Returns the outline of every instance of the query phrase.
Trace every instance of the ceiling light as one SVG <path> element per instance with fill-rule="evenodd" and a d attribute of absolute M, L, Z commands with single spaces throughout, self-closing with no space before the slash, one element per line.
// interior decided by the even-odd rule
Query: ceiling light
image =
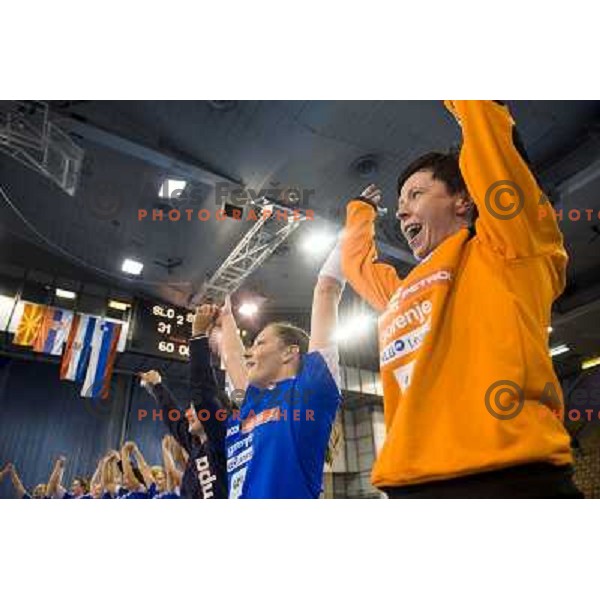
<path fill-rule="evenodd" d="M 592 368 L 600 365 L 600 356 L 590 359 L 584 361 L 581 366 L 582 370 L 584 370 Z"/>
<path fill-rule="evenodd" d="M 130 308 L 130 304 L 123 302 L 114 300 L 110 300 L 108 304 L 109 308 L 120 311 L 125 311 Z"/>
<path fill-rule="evenodd" d="M 245 302 L 239 307 L 238 312 L 240 315 L 250 317 L 255 315 L 258 311 L 258 307 L 255 303 L 249 302 Z"/>
<path fill-rule="evenodd" d="M 565 344 L 564 344 L 551 348 L 549 353 L 552 357 L 560 355 L 570 351 L 570 347 Z"/>
<path fill-rule="evenodd" d="M 127 258 L 123 262 L 121 267 L 123 272 L 134 275 L 140 275 L 144 267 L 143 263 L 137 261 L 132 259 Z"/>
<path fill-rule="evenodd" d="M 336 341 L 341 342 L 363 337 L 369 330 L 376 318 L 371 314 L 366 312 L 364 313 L 360 313 L 345 320 L 339 324 L 334 335 Z"/>
<path fill-rule="evenodd" d="M 162 184 L 159 190 L 159 197 L 162 198 L 167 199 L 180 198 L 187 185 L 187 182 L 183 180 L 169 179 L 165 179 Z"/>
<path fill-rule="evenodd" d="M 56 288 L 55 293 L 57 297 L 68 299 L 75 299 L 76 297 L 76 293 L 72 291 L 59 288 Z"/>
<path fill-rule="evenodd" d="M 548 333 L 552 333 L 553 332 L 553 328 L 552 326 L 548 326 L 547 329 Z"/>

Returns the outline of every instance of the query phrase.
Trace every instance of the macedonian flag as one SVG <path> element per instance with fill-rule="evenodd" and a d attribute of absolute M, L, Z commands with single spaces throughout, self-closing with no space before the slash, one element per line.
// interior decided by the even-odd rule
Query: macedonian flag
<path fill-rule="evenodd" d="M 25 303 L 23 309 L 23 313 L 13 340 L 13 344 L 24 346 L 32 346 L 40 329 L 45 312 L 45 306 L 31 303 Z"/>

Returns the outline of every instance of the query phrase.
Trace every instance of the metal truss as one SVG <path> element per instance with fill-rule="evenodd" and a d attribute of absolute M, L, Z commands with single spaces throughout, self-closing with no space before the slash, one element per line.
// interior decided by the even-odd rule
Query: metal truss
<path fill-rule="evenodd" d="M 196 304 L 203 300 L 209 299 L 214 302 L 219 302 L 227 295 L 236 291 L 247 277 L 259 268 L 284 240 L 307 219 L 305 212 L 299 209 L 292 209 L 277 204 L 262 196 L 251 203 L 260 213 L 255 224 L 244 236 L 219 268 L 204 285 L 202 291 L 192 299 L 192 304 Z"/>
<path fill-rule="evenodd" d="M 70 137 L 49 120 L 48 106 L 45 102 L 29 101 L 1 101 L 0 106 L 0 151 L 12 157 L 28 167 L 49 178 L 68 194 L 72 196 L 75 194 L 84 155 L 84 151 L 72 141 Z"/>

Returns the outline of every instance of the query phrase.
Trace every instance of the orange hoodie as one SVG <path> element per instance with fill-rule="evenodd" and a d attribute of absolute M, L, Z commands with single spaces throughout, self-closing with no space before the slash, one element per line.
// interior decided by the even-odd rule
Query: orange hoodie
<path fill-rule="evenodd" d="M 465 228 L 445 240 L 403 280 L 390 265 L 378 263 L 374 240 L 375 209 L 363 200 L 349 201 L 341 259 L 345 275 L 355 290 L 379 312 L 379 342 L 387 439 L 373 467 L 372 482 L 376 487 L 397 486 L 439 480 L 538 461 L 562 465 L 572 462 L 569 437 L 562 424 L 563 399 L 548 351 L 548 332 L 552 303 L 564 288 L 567 257 L 553 211 L 538 209 L 542 193 L 513 140 L 514 123 L 506 107 L 487 101 L 458 101 L 445 103 L 462 126 L 463 140 L 459 165 L 468 189 L 480 212 L 473 237 Z M 499 206 L 519 208 L 519 196 L 523 201 L 521 211 L 509 220 Z M 523 395 L 501 393 L 501 388 L 514 383 Z M 501 192 L 514 183 L 513 192 Z"/>

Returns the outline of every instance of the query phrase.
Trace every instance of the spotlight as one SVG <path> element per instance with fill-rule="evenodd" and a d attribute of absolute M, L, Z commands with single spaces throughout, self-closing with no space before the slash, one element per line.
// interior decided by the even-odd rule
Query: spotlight
<path fill-rule="evenodd" d="M 251 302 L 245 302 L 238 308 L 238 313 L 243 316 L 250 317 L 254 316 L 258 311 L 258 307 L 255 303 Z"/>
<path fill-rule="evenodd" d="M 334 335 L 336 341 L 343 342 L 362 337 L 368 332 L 375 320 L 375 318 L 371 313 L 364 312 L 353 316 L 340 323 Z"/>
<path fill-rule="evenodd" d="M 123 272 L 134 275 L 140 275 L 144 267 L 143 263 L 137 261 L 132 259 L 127 258 L 123 262 L 121 267 Z"/>
<path fill-rule="evenodd" d="M 581 366 L 582 370 L 586 370 L 597 366 L 600 366 L 600 356 L 590 359 L 584 361 Z"/>
<path fill-rule="evenodd" d="M 56 296 L 60 298 L 71 299 L 75 299 L 76 297 L 76 293 L 72 291 L 59 288 L 56 288 L 55 292 Z"/>
<path fill-rule="evenodd" d="M 333 246 L 336 236 L 332 233 L 328 231 L 321 231 L 317 232 L 313 232 L 304 238 L 302 246 L 304 251 L 308 254 L 313 255 L 322 255 Z"/>
<path fill-rule="evenodd" d="M 561 344 L 563 345 L 560 345 L 550 349 L 550 356 L 552 357 L 560 355 L 570 351 L 570 347 L 565 344 Z"/>

